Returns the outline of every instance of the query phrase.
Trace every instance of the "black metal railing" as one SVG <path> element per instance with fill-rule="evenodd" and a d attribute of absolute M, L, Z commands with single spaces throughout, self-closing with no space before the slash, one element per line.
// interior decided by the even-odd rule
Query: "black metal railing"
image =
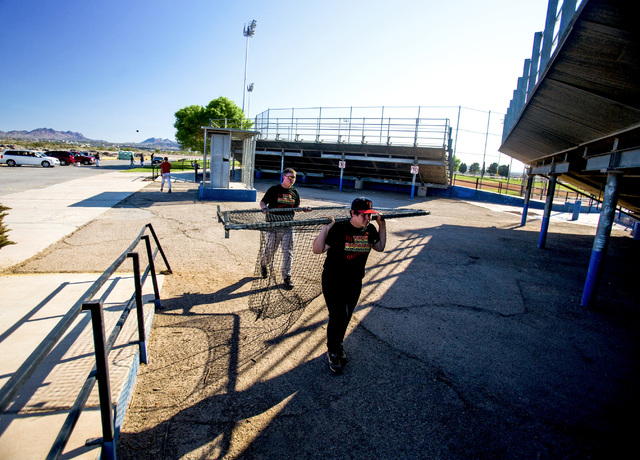
<path fill-rule="evenodd" d="M 162 309 L 154 260 L 159 252 L 162 257 L 168 273 L 172 271 L 155 232 L 151 224 L 146 224 L 133 242 L 114 262 L 88 289 L 38 346 L 0 391 L 0 411 L 4 411 L 62 337 L 82 311 L 90 311 L 92 316 L 96 362 L 78 395 L 47 457 L 49 459 L 55 459 L 60 457 L 69 439 L 82 410 L 87 402 L 94 385 L 98 380 L 102 421 L 103 437 L 95 442 L 102 444 L 104 458 L 115 458 L 115 429 L 113 421 L 108 365 L 108 356 L 134 304 L 137 310 L 138 330 L 141 362 L 147 363 L 146 342 L 142 298 L 142 287 L 150 273 L 152 279 L 156 309 Z M 129 259 L 133 260 L 135 292 L 127 303 L 116 325 L 105 341 L 102 301 L 91 300 L 122 264 Z M 141 275 L 139 254 L 134 251 L 142 239 L 145 245 L 148 263 Z M 155 250 L 152 250 L 150 236 L 145 234 L 147 228 L 155 241 Z"/>

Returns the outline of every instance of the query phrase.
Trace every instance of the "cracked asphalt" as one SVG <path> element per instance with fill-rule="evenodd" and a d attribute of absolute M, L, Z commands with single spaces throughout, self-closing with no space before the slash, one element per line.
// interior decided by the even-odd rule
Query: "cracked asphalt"
<path fill-rule="evenodd" d="M 164 309 L 156 314 L 149 343 L 150 364 L 142 366 L 117 448 L 118 458 L 312 458 L 335 459 L 379 458 L 480 459 L 511 458 L 612 458 L 633 448 L 638 408 L 638 298 L 632 266 L 639 256 L 638 242 L 622 231 L 613 230 L 597 304 L 590 310 L 579 306 L 595 228 L 568 222 L 552 222 L 545 251 L 537 249 L 539 220 L 520 228 L 520 216 L 507 212 L 496 212 L 467 202 L 442 198 L 416 198 L 385 192 L 365 192 L 376 207 L 410 207 L 432 211 L 429 216 L 389 220 L 387 250 L 370 255 L 363 293 L 344 342 L 350 360 L 342 377 L 330 374 L 324 353 L 327 313 L 321 296 L 300 313 L 257 322 L 247 305 L 259 246 L 257 231 L 232 231 L 228 240 L 216 218 L 216 205 L 224 210 L 256 207 L 256 203 L 199 202 L 194 184 L 177 183 L 171 195 L 159 193 L 159 184 L 151 184 L 13 271 L 26 273 L 65 271 L 103 271 L 131 242 L 145 223 L 152 223 L 174 272 L 166 277 L 161 295 Z M 363 193 L 298 185 L 305 206 L 344 205 Z M 257 182 L 258 198 L 271 183 Z"/>

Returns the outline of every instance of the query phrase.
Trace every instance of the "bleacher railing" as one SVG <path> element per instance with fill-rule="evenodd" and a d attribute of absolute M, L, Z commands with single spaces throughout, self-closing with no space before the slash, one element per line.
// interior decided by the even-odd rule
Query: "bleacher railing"
<path fill-rule="evenodd" d="M 97 441 L 103 446 L 103 458 L 115 458 L 115 430 L 111 400 L 108 365 L 108 356 L 132 308 L 136 305 L 141 363 L 147 363 L 146 342 L 142 298 L 142 288 L 150 273 L 153 285 L 155 308 L 161 309 L 158 285 L 154 261 L 157 254 L 161 254 L 168 273 L 171 273 L 171 269 L 154 230 L 151 224 L 147 224 L 131 244 L 101 276 L 97 279 L 71 308 L 14 374 L 0 391 L 0 411 L 4 411 L 64 335 L 82 311 L 91 311 L 97 364 L 89 374 L 72 407 L 46 459 L 56 459 L 61 456 L 79 417 L 90 395 L 94 385 L 98 380 L 103 437 Z M 135 291 L 125 307 L 115 327 L 106 340 L 104 328 L 102 302 L 92 300 L 102 287 L 123 263 L 130 258 L 133 262 Z M 140 242 L 144 240 L 148 261 L 143 273 L 141 273 L 139 254 L 134 250 Z M 149 235 L 144 235 L 148 228 L 155 242 L 155 250 L 152 249 Z"/>
<path fill-rule="evenodd" d="M 346 118 L 341 117 L 335 118 L 270 117 L 256 117 L 254 129 L 260 132 L 260 139 L 279 140 L 284 140 L 292 142 L 308 141 L 318 143 L 325 143 L 368 144 L 441 148 L 447 146 L 447 136 L 450 126 L 449 119 L 417 118 L 393 118 L 389 117 L 381 118 L 374 117 Z"/>

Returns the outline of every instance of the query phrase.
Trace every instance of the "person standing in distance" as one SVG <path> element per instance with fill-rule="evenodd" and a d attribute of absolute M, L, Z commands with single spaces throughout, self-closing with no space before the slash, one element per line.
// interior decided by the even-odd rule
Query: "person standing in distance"
<path fill-rule="evenodd" d="M 164 161 L 160 165 L 161 174 L 162 178 L 160 191 L 162 192 L 166 180 L 168 183 L 168 193 L 171 193 L 171 175 L 170 173 L 171 169 L 171 165 L 168 160 L 168 157 L 164 157 Z"/>
<path fill-rule="evenodd" d="M 286 212 L 268 212 L 272 209 L 291 209 L 300 207 L 300 196 L 294 185 L 296 178 L 296 171 L 291 168 L 283 169 L 282 183 L 272 186 L 267 190 L 259 204 L 263 212 L 267 213 L 266 218 L 267 222 L 293 220 L 296 211 Z M 279 227 L 267 231 L 267 240 L 265 250 L 261 259 L 261 276 L 265 279 L 268 275 L 268 268 L 271 264 L 275 253 L 281 244 L 283 254 L 282 275 L 286 288 L 291 289 L 295 286 L 291 278 L 292 263 L 293 259 L 294 232 L 292 227 Z"/>
<path fill-rule="evenodd" d="M 322 289 L 329 314 L 327 330 L 327 353 L 330 370 L 336 374 L 341 374 L 347 361 L 347 356 L 343 347 L 343 342 L 349 322 L 360 297 L 366 262 L 371 249 L 381 253 L 386 245 L 386 224 L 383 218 L 372 209 L 372 202 L 363 196 L 352 201 L 350 220 L 338 222 L 333 221 L 323 227 L 313 243 L 313 253 L 318 254 L 327 253 L 322 274 Z M 371 224 L 372 216 L 376 222 L 378 228 Z"/>

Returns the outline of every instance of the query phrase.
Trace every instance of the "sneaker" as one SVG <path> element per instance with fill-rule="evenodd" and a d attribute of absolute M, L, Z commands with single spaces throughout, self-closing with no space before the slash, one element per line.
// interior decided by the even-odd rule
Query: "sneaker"
<path fill-rule="evenodd" d="M 263 279 L 266 279 L 268 275 L 268 271 L 266 266 L 265 265 L 261 265 L 261 275 Z"/>
<path fill-rule="evenodd" d="M 284 283 L 287 289 L 291 289 L 295 286 L 292 281 L 290 276 L 288 276 L 284 278 Z"/>
<path fill-rule="evenodd" d="M 168 191 L 168 193 L 171 193 L 172 192 L 170 188 Z"/>
<path fill-rule="evenodd" d="M 347 365 L 348 359 L 347 355 L 344 349 L 344 348 L 341 347 L 341 352 L 338 354 L 339 356 L 340 361 L 343 367 Z"/>
<path fill-rule="evenodd" d="M 162 189 L 161 187 L 160 192 L 163 192 L 163 188 Z"/>
<path fill-rule="evenodd" d="M 328 361 L 330 370 L 335 374 L 339 375 L 342 374 L 344 366 L 341 359 L 341 354 L 327 352 Z"/>

